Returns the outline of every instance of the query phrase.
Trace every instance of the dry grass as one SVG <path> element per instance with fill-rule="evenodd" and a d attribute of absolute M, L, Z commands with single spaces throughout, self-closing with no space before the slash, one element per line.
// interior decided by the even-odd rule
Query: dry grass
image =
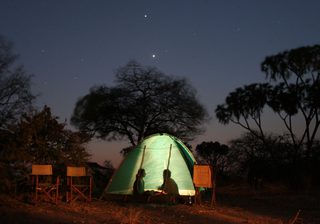
<path fill-rule="evenodd" d="M 20 198 L 13 198 L 6 196 L 0 196 L 0 223 L 81 223 L 138 224 L 143 223 L 150 224 L 154 223 L 159 224 L 176 224 L 183 223 L 192 224 L 197 223 L 233 224 L 237 223 L 260 224 L 293 224 L 288 221 L 293 220 L 299 209 L 302 211 L 296 219 L 294 224 L 312 224 L 320 223 L 320 198 L 318 193 L 306 194 L 297 194 L 275 186 L 265 188 L 264 190 L 257 192 L 251 191 L 244 186 L 229 186 L 218 191 L 218 206 L 215 210 L 208 206 L 209 202 L 204 201 L 202 206 L 194 205 L 192 206 L 180 204 L 176 205 L 171 205 L 152 203 L 141 203 L 117 201 L 94 201 L 90 203 L 77 202 L 72 204 L 61 203 L 56 206 L 48 203 L 41 203 L 36 206 L 25 202 Z"/>

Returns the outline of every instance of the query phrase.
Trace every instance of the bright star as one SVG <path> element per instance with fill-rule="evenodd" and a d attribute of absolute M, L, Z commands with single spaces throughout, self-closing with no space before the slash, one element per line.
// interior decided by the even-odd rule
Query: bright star
<path fill-rule="evenodd" d="M 153 53 L 152 58 L 155 58 L 157 56 L 154 54 Z"/>

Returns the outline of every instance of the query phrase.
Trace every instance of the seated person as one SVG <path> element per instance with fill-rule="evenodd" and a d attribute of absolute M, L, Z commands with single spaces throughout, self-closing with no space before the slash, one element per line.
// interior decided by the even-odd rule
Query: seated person
<path fill-rule="evenodd" d="M 147 175 L 146 174 L 144 169 L 139 169 L 137 175 L 136 174 L 136 179 L 133 186 L 133 194 L 136 195 L 140 195 L 144 194 L 144 182 L 143 178 Z"/>
<path fill-rule="evenodd" d="M 176 183 L 171 177 L 171 171 L 167 169 L 166 168 L 163 172 L 163 184 L 158 188 L 161 190 L 165 193 L 169 195 L 179 195 L 179 192 L 178 187 Z"/>

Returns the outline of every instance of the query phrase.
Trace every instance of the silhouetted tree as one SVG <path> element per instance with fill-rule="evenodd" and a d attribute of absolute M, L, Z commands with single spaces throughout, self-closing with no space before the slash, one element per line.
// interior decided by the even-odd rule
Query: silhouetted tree
<path fill-rule="evenodd" d="M 267 138 L 262 125 L 262 115 L 264 107 L 269 107 L 282 121 L 287 131 L 285 138 L 290 141 L 291 146 L 286 148 L 291 149 L 289 154 L 291 165 L 291 176 L 296 178 L 291 182 L 299 182 L 297 173 L 303 173 L 303 169 L 313 170 L 310 168 L 303 168 L 305 164 L 312 164 L 303 162 L 316 154 L 314 151 L 318 147 L 314 147 L 319 129 L 320 119 L 320 45 L 316 45 L 293 49 L 265 58 L 260 67 L 270 82 L 261 84 L 253 84 L 237 89 L 229 94 L 224 104 L 218 105 L 215 111 L 217 117 L 221 123 L 225 124 L 232 122 L 244 128 L 262 142 L 261 146 L 263 151 L 267 151 L 274 146 L 277 142 L 273 142 Z M 303 119 L 304 123 L 298 129 L 295 121 Z M 302 130 L 302 134 L 298 133 Z"/>
<path fill-rule="evenodd" d="M 221 144 L 218 142 L 217 141 L 215 142 L 209 141 L 211 142 L 202 142 L 201 144 L 197 145 L 195 150 L 196 150 L 197 155 L 200 157 L 200 160 L 207 164 L 209 164 L 213 166 L 214 167 L 222 167 L 223 165 L 223 161 L 222 161 L 225 156 L 229 151 L 229 149 L 227 145 Z"/>
<path fill-rule="evenodd" d="M 18 124 L 10 127 L 10 131 L 0 130 L 0 137 L 2 140 L 0 144 L 1 149 L 0 154 L 1 174 L 0 182 L 5 182 L 6 191 L 12 188 L 20 179 L 27 178 L 29 174 L 28 165 L 33 163 L 42 164 L 49 164 L 58 165 L 62 164 L 69 165 L 84 165 L 89 156 L 84 147 L 84 145 L 90 138 L 85 134 L 78 132 L 74 132 L 65 128 L 66 124 L 58 122 L 58 118 L 52 115 L 49 107 L 45 107 L 41 112 L 37 112 L 27 115 L 23 115 Z"/>
<path fill-rule="evenodd" d="M 105 160 L 103 164 L 105 168 L 112 170 L 114 170 L 115 169 L 111 161 L 109 160 Z"/>
<path fill-rule="evenodd" d="M 125 147 L 120 151 L 120 155 L 121 153 L 124 158 L 130 151 L 134 149 L 134 145 L 130 145 L 130 146 Z"/>
<path fill-rule="evenodd" d="M 30 110 L 32 106 L 32 103 L 35 97 L 31 92 L 30 83 L 31 76 L 26 73 L 22 66 L 15 65 L 18 56 L 13 53 L 13 44 L 0 35 L 0 190 L 14 188 L 14 184 L 10 180 L 16 173 L 12 170 L 8 160 L 19 157 L 23 158 L 26 155 L 14 155 L 15 149 L 10 147 L 15 145 L 14 139 L 15 141 L 14 133 L 12 132 L 12 128 L 17 122 L 22 114 Z M 12 149 L 9 157 L 6 155 L 7 151 Z"/>
<path fill-rule="evenodd" d="M 83 146 L 90 138 L 86 134 L 79 132 L 74 132 L 65 128 L 67 124 L 58 122 L 58 117 L 53 116 L 49 107 L 45 106 L 42 111 L 31 115 L 24 115 L 18 127 L 17 142 L 22 141 L 19 147 L 24 147 L 28 154 L 32 156 L 32 161 L 39 163 L 64 164 L 83 165 L 88 159 L 89 155 Z"/>
<path fill-rule="evenodd" d="M 162 73 L 155 68 L 146 67 L 134 62 L 130 62 L 116 71 L 116 86 L 112 87 L 102 86 L 98 86 L 91 88 L 90 93 L 80 99 L 77 103 L 71 120 L 72 124 L 81 130 L 101 138 L 109 140 L 125 137 L 130 141 L 131 145 L 135 145 L 146 136 L 158 132 L 166 132 L 175 135 L 180 138 L 185 139 L 190 138 L 200 133 L 202 124 L 205 120 L 207 116 L 206 109 L 198 102 L 194 88 L 184 79 L 179 79 L 168 76 Z"/>
<path fill-rule="evenodd" d="M 12 49 L 13 45 L 0 35 L 0 129 L 7 129 L 9 125 L 16 122 L 21 114 L 25 112 L 30 108 L 35 97 L 31 92 L 30 87 L 30 75 L 26 74 L 22 66 L 13 66 L 18 56 L 13 54 Z"/>
<path fill-rule="evenodd" d="M 262 113 L 265 106 L 269 106 L 281 119 L 290 135 L 293 146 L 294 145 L 297 156 L 304 145 L 310 151 L 315 140 L 320 123 L 319 114 L 320 116 L 320 102 L 319 98 L 320 92 L 320 46 L 316 45 L 311 47 L 304 47 L 295 49 L 278 54 L 274 56 L 267 57 L 261 65 L 262 71 L 266 73 L 266 77 L 271 79 L 269 83 L 259 84 L 253 84 L 237 89 L 229 94 L 224 104 L 218 105 L 215 111 L 217 117 L 221 123 L 225 124 L 232 122 L 239 125 L 264 141 L 265 139 L 261 118 Z M 295 115 L 301 115 L 304 119 L 305 123 L 302 136 L 299 138 L 294 128 L 293 119 Z"/>
<path fill-rule="evenodd" d="M 266 77 L 278 84 L 273 92 L 270 105 L 273 110 L 277 113 L 284 123 L 291 136 L 292 141 L 297 151 L 304 143 L 308 151 L 311 150 L 319 128 L 320 122 L 320 49 L 320 45 L 315 45 L 313 46 L 302 47 L 283 52 L 273 56 L 268 57 L 262 62 L 261 67 L 262 71 L 266 73 Z M 305 122 L 302 136 L 298 138 L 293 126 L 292 121 L 293 116 L 299 113 L 303 118 Z"/>
<path fill-rule="evenodd" d="M 263 142 L 257 137 L 248 131 L 239 138 L 235 139 L 230 142 L 230 152 L 227 156 L 232 158 L 233 165 L 239 175 L 247 175 L 247 180 L 252 186 L 256 186 L 262 180 L 267 180 L 271 181 L 280 180 L 287 180 L 289 174 L 288 169 L 292 156 L 292 146 L 287 135 L 283 136 L 265 135 L 265 141 Z"/>
<path fill-rule="evenodd" d="M 111 161 L 107 160 L 105 160 L 102 166 L 95 162 L 88 162 L 87 165 L 89 169 L 90 173 L 93 177 L 93 195 L 97 197 L 100 197 L 107 185 L 114 172 L 115 169 L 112 164 Z"/>
<path fill-rule="evenodd" d="M 211 165 L 213 168 L 213 181 L 212 192 L 214 200 L 214 204 L 216 204 L 216 186 L 217 176 L 219 172 L 223 171 L 226 160 L 226 155 L 228 154 L 229 150 L 228 146 L 223 144 L 221 144 L 218 142 L 214 142 L 210 141 L 212 142 L 202 142 L 201 144 L 197 145 L 195 150 L 196 150 L 197 155 L 200 157 L 200 161 L 202 161 L 207 164 Z"/>
<path fill-rule="evenodd" d="M 270 84 L 256 84 L 246 85 L 242 88 L 238 88 L 233 92 L 228 95 L 224 103 L 226 104 L 218 105 L 215 111 L 217 117 L 220 122 L 224 124 L 231 122 L 241 126 L 252 134 L 259 138 L 263 141 L 265 140 L 265 134 L 262 125 L 262 117 L 263 110 L 267 102 L 269 93 L 271 88 Z"/>

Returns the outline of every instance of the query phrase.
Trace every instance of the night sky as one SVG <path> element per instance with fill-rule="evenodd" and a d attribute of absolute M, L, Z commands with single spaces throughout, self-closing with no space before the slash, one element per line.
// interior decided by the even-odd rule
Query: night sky
<path fill-rule="evenodd" d="M 180 1 L 170 0 L 123 0 L 105 1 L 81 0 L 36 0 L 0 0 L 0 34 L 15 43 L 15 53 L 20 54 L 19 63 L 23 64 L 28 72 L 34 75 L 32 90 L 40 95 L 35 103 L 40 110 L 45 104 L 51 107 L 54 115 L 59 116 L 61 121 L 69 121 L 77 99 L 89 92 L 91 86 L 105 84 L 112 87 L 116 69 L 133 59 L 144 65 L 155 66 L 166 74 L 187 78 L 197 90 L 199 99 L 206 107 L 212 119 L 207 125 L 206 133 L 195 140 L 194 145 L 207 141 L 219 141 L 223 143 L 240 136 L 242 129 L 232 125 L 224 126 L 218 123 L 214 114 L 215 107 L 223 102 L 230 91 L 245 84 L 264 81 L 264 75 L 260 70 L 260 64 L 265 57 L 286 50 L 307 45 L 320 44 L 320 0 L 253 0 L 249 1 L 209 0 Z M 127 142 L 122 143 L 98 141 L 88 145 L 94 161 L 112 160 L 115 166 L 119 163 L 120 156 L 119 151 Z M 273 116 L 265 115 L 265 127 L 271 131 L 283 131 L 275 124 L 279 121 Z"/>

